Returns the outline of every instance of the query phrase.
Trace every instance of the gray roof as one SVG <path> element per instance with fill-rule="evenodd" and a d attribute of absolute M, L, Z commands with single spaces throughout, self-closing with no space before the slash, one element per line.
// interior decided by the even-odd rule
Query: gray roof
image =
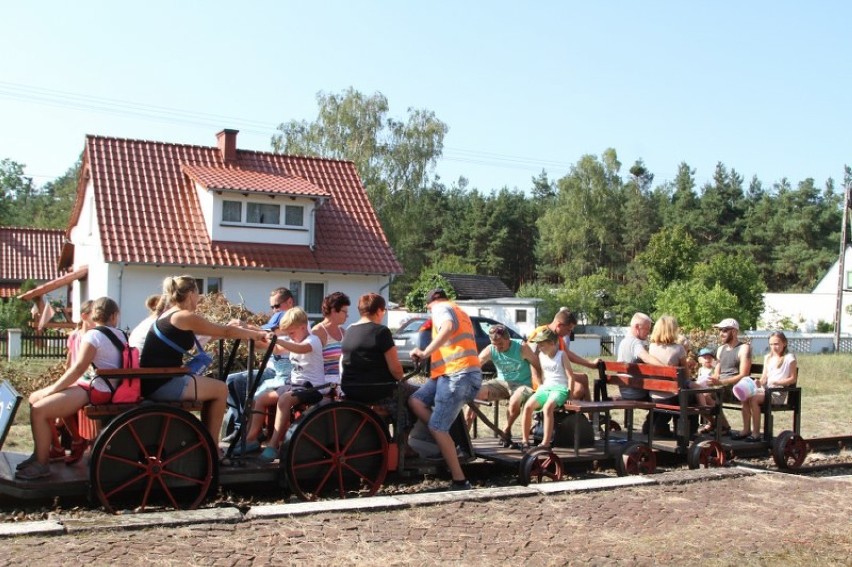
<path fill-rule="evenodd" d="M 440 273 L 440 275 L 447 279 L 454 289 L 459 300 L 476 299 L 484 299 L 514 297 L 514 294 L 506 284 L 496 276 L 488 276 Z"/>

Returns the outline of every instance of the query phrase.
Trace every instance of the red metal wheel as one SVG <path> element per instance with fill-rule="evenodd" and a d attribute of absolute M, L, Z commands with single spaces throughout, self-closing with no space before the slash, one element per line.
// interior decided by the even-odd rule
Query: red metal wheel
<path fill-rule="evenodd" d="M 656 469 L 656 457 L 652 450 L 645 444 L 635 442 L 627 445 L 622 452 L 616 459 L 616 465 L 619 476 L 624 476 L 642 474 L 653 474 Z"/>
<path fill-rule="evenodd" d="M 528 453 L 523 457 L 519 466 L 519 483 L 525 486 L 533 482 L 540 483 L 544 481 L 558 481 L 562 479 L 564 472 L 562 462 L 559 456 L 549 449 L 543 447 L 535 449 Z"/>
<path fill-rule="evenodd" d="M 314 500 L 321 496 L 334 496 L 344 498 L 354 494 L 370 496 L 376 493 L 384 481 L 388 468 L 389 435 L 382 421 L 367 407 L 353 402 L 337 402 L 311 408 L 291 427 L 282 446 L 280 463 L 288 485 L 293 494 L 304 500 Z"/>
<path fill-rule="evenodd" d="M 790 430 L 786 430 L 773 440 L 772 447 L 772 452 L 773 458 L 777 466 L 782 469 L 798 469 L 803 463 L 809 451 L 808 443 L 799 435 Z"/>
<path fill-rule="evenodd" d="M 90 481 L 93 492 L 107 511 L 128 507 L 143 509 L 155 504 L 169 506 L 176 509 L 195 509 L 218 485 L 218 454 L 213 441 L 206 429 L 196 417 L 190 413 L 173 407 L 155 404 L 139 406 L 116 417 L 105 429 L 94 444 L 90 465 Z"/>
<path fill-rule="evenodd" d="M 695 442 L 690 446 L 687 458 L 688 465 L 690 469 L 707 468 L 724 466 L 726 462 L 726 455 L 723 446 L 714 440 Z"/>

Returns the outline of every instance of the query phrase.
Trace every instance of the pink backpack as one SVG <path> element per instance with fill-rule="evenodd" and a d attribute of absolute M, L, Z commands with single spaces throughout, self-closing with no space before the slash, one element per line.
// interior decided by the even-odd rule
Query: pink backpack
<path fill-rule="evenodd" d="M 137 377 L 131 377 L 129 378 L 123 378 L 117 387 L 113 388 L 109 380 L 106 381 L 112 391 L 111 402 L 116 404 L 135 403 L 139 402 L 142 398 L 141 393 L 141 379 Z M 122 331 L 126 342 L 122 342 L 108 327 L 103 326 L 99 326 L 95 328 L 108 337 L 121 354 L 121 363 L 119 367 L 123 369 L 140 368 L 139 361 L 140 357 L 138 349 L 129 345 L 126 334 Z"/>

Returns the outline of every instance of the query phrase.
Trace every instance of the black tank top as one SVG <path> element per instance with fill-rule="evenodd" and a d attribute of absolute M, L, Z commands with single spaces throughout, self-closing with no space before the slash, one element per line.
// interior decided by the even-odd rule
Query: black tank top
<path fill-rule="evenodd" d="M 160 339 L 152 326 L 146 337 L 140 357 L 140 367 L 178 367 L 183 365 L 183 355 Z M 182 330 L 174 326 L 171 322 L 171 316 L 175 313 L 171 313 L 167 316 L 159 318 L 154 323 L 163 335 L 185 350 L 189 350 L 194 346 L 195 336 L 192 331 Z M 142 393 L 143 397 L 151 394 L 170 379 L 151 378 L 142 380 Z"/>

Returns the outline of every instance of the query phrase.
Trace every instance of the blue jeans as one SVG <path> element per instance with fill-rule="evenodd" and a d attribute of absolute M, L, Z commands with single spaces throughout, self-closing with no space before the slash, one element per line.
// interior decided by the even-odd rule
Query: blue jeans
<path fill-rule="evenodd" d="M 481 386 L 482 371 L 478 369 L 473 369 L 449 375 L 443 375 L 434 380 L 430 380 L 411 395 L 422 402 L 428 407 L 433 407 L 432 414 L 428 424 L 430 429 L 447 433 L 464 405 L 475 398 Z"/>
<path fill-rule="evenodd" d="M 227 401 L 228 413 L 233 416 L 235 425 L 240 422 L 239 418 L 246 402 L 248 385 L 248 370 L 243 372 L 235 373 L 228 375 L 226 382 L 228 389 L 228 396 Z M 275 371 L 269 364 L 262 375 L 258 377 L 255 371 L 255 379 L 259 379 L 261 383 L 277 376 Z M 238 412 L 236 408 L 240 408 Z"/>

